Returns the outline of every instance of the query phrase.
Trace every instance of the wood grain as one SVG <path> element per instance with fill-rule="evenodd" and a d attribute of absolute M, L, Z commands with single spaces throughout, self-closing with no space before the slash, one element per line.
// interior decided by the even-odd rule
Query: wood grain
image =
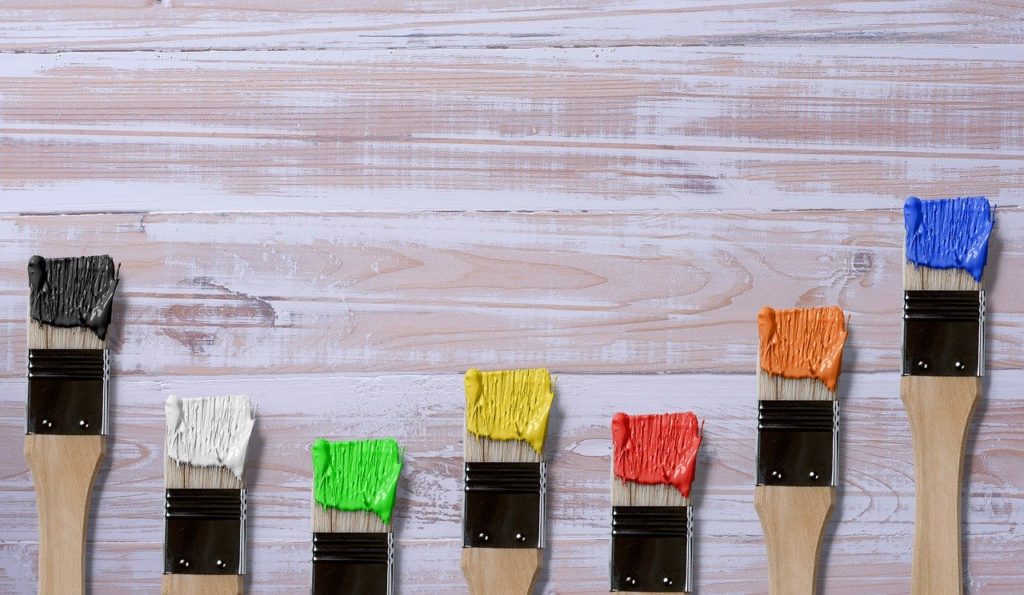
<path fill-rule="evenodd" d="M 915 457 L 915 535 L 911 590 L 912 595 L 962 595 L 961 505 L 964 451 L 974 412 L 981 397 L 982 384 L 980 378 L 971 377 L 909 376 L 901 378 L 900 391 L 912 433 Z"/>
<path fill-rule="evenodd" d="M 108 52 L 0 55 L 0 212 L 50 212 L 184 210 L 523 210 L 627 210 L 897 208 L 907 196 L 987 195 L 1001 205 L 1018 205 L 1024 177 L 1024 101 L 1024 44 L 999 44 L 1022 33 L 973 46 L 820 44 L 728 47 L 642 47 L 461 50 L 457 49 L 336 51 Z M 966 14 L 944 1 L 931 12 L 895 13 L 915 22 L 986 11 L 974 3 Z M 144 9 L 168 17 L 183 9 L 176 0 Z M 863 2 L 856 11 L 884 10 L 885 3 Z M 829 11 L 828 3 L 814 3 L 799 12 Z M 986 17 L 987 26 L 1002 28 L 1010 21 Z M 134 11 L 109 9 L 111 19 Z"/>
<path fill-rule="evenodd" d="M 86 544 L 88 520 L 94 483 L 106 451 L 106 437 L 98 435 L 84 436 L 34 434 L 24 437 L 24 456 L 32 475 L 38 514 L 38 537 L 40 546 L 38 568 L 38 595 L 84 595 L 86 591 Z"/>
<path fill-rule="evenodd" d="M 464 548 L 461 555 L 461 566 L 470 595 L 532 595 L 540 567 L 543 551 L 539 549 Z"/>
<path fill-rule="evenodd" d="M 0 49 L 27 51 L 64 51 L 86 49 L 213 49 L 380 48 L 469 47 L 484 50 L 493 48 L 742 45 L 754 46 L 769 43 L 848 43 L 865 45 L 889 42 L 936 43 L 1021 42 L 1020 7 L 1016 2 L 980 3 L 963 0 L 914 0 L 895 3 L 827 0 L 814 2 L 756 0 L 667 3 L 644 0 L 597 0 L 593 2 L 485 0 L 471 3 L 435 0 L 402 3 L 365 0 L 341 3 L 321 0 L 292 5 L 265 0 L 51 0 L 47 1 L 2 0 L 0 9 L 5 15 L 0 31 Z"/>
<path fill-rule="evenodd" d="M 162 214 L 0 218 L 0 375 L 24 376 L 25 265 L 32 254 L 109 253 L 122 264 L 110 358 L 116 374 L 142 375 L 332 372 L 389 373 L 413 371 L 458 372 L 473 367 L 548 367 L 559 372 L 747 372 L 756 360 L 756 311 L 767 302 L 778 307 L 838 304 L 851 315 L 849 371 L 898 370 L 901 335 L 902 215 L 899 211 L 650 214 L 565 213 L 223 214 Z M 1022 279 L 1013 272 L 1024 268 L 1024 209 L 998 210 L 997 250 L 985 277 L 990 280 L 987 361 L 989 370 L 1022 367 Z"/>
<path fill-rule="evenodd" d="M 820 486 L 801 486 L 759 485 L 755 487 L 754 505 L 763 528 L 768 564 L 769 594 L 774 595 L 814 595 L 818 593 L 817 582 L 820 549 L 836 498 L 836 488 Z"/>
<path fill-rule="evenodd" d="M 92 512 L 90 577 L 97 592 L 124 592 L 131 587 L 154 593 L 159 586 L 162 496 L 162 403 L 171 394 L 191 396 L 246 392 L 256 401 L 259 419 L 248 463 L 251 583 L 256 592 L 302 589 L 309 577 L 309 447 L 314 437 L 394 436 L 407 447 L 407 467 L 401 480 L 394 526 L 399 543 L 399 586 L 406 592 L 465 593 L 459 566 L 462 379 L 459 375 L 376 376 L 306 374 L 289 376 L 117 377 L 112 381 L 112 432 L 107 465 L 101 470 Z M 638 413 L 691 409 L 707 420 L 694 497 L 696 509 L 695 593 L 765 593 L 767 571 L 762 533 L 753 505 L 756 386 L 754 375 L 689 375 L 559 375 L 549 433 L 549 538 L 539 592 L 596 593 L 607 587 L 610 419 L 617 410 Z M 906 593 L 909 587 L 914 513 L 913 459 L 909 426 L 898 397 L 899 375 L 895 374 L 844 374 L 839 388 L 842 408 L 841 477 L 836 509 L 826 530 L 820 576 L 823 592 Z M 1024 565 L 1024 554 L 1014 529 L 1024 521 L 1024 478 L 1018 473 L 1024 405 L 1018 369 L 992 372 L 968 442 L 963 518 L 966 579 L 970 593 L 1006 593 Z M 28 471 L 19 463 L 6 463 L 0 482 L 4 513 L 0 519 L 0 591 L 19 593 L 34 574 L 35 510 Z M 19 461 L 24 379 L 0 379 L 0 461 Z"/>

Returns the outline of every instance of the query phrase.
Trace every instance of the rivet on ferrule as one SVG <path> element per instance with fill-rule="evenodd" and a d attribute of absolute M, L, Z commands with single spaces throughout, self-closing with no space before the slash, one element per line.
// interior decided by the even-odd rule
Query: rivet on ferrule
<path fill-rule="evenodd" d="M 393 562 L 394 542 L 392 533 L 331 533 L 323 532 L 313 534 L 313 550 L 312 595 L 332 595 L 340 593 L 357 593 L 361 595 L 391 595 L 393 591 Z"/>
<path fill-rule="evenodd" d="M 693 519 L 691 506 L 617 506 L 612 508 L 612 529 L 610 567 L 610 591 L 615 592 L 691 592 Z"/>
<path fill-rule="evenodd" d="M 109 370 L 108 351 L 104 349 L 30 349 L 28 356 L 28 381 L 26 411 L 26 434 L 73 435 L 106 435 L 108 431 L 108 418 L 107 411 Z"/>
<path fill-rule="evenodd" d="M 837 400 L 765 400 L 758 403 L 758 432 L 756 477 L 757 485 L 808 486 L 836 486 L 839 424 L 839 405 Z"/>
<path fill-rule="evenodd" d="M 232 575 L 245 573 L 245 536 L 246 494 L 244 489 L 166 489 L 165 509 L 164 574 Z"/>
<path fill-rule="evenodd" d="M 544 548 L 545 530 L 545 507 L 546 475 L 544 463 L 467 462 L 464 467 L 465 492 L 463 516 L 463 547 L 510 548 Z"/>
<path fill-rule="evenodd" d="M 903 339 L 903 363 L 902 374 L 906 376 L 934 376 L 963 377 L 982 376 L 984 365 L 984 335 L 985 291 L 935 291 L 921 290 L 904 292 Z"/>

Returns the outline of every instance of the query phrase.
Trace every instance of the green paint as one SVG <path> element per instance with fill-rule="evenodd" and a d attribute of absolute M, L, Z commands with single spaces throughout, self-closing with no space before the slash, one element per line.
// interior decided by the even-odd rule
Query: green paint
<path fill-rule="evenodd" d="M 402 466 L 402 450 L 395 439 L 381 439 L 334 442 L 323 439 L 316 439 L 311 450 L 314 473 L 314 496 L 316 501 L 323 506 L 346 511 L 369 511 L 378 515 L 385 524 L 390 524 L 398 481 Z"/>

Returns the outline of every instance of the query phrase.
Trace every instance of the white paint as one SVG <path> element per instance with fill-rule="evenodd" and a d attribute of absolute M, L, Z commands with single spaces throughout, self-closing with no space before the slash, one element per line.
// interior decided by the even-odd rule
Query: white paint
<path fill-rule="evenodd" d="M 180 463 L 203 467 L 219 466 L 227 468 L 241 480 L 244 468 L 247 449 L 255 418 L 255 411 L 247 396 L 242 395 L 185 399 L 172 395 L 165 401 L 167 456 Z"/>

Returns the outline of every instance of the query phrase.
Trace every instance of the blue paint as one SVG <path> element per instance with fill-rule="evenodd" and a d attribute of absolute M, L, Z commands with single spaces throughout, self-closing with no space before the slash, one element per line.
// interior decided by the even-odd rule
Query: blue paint
<path fill-rule="evenodd" d="M 940 269 L 958 268 L 967 271 L 975 280 L 980 282 L 987 259 L 989 239 L 994 222 L 990 205 L 986 197 L 973 197 L 949 199 L 923 200 L 911 196 L 904 204 L 906 235 L 906 258 L 917 265 Z"/>

